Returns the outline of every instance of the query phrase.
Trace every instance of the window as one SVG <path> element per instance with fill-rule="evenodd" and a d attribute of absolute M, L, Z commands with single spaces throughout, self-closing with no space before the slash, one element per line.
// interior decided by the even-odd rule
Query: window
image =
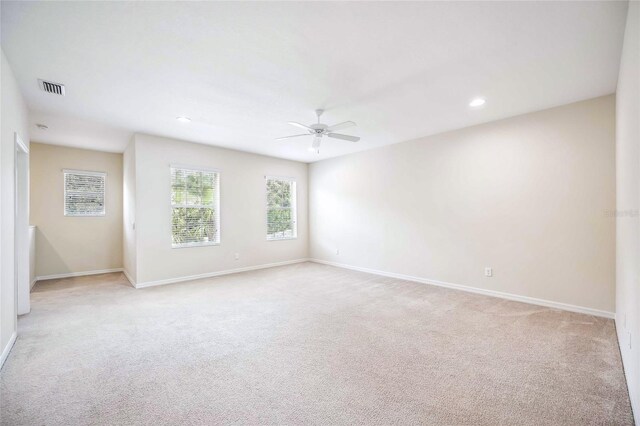
<path fill-rule="evenodd" d="M 267 201 L 267 240 L 278 240 L 293 239 L 297 237 L 296 208 L 296 181 L 288 178 L 266 177 Z"/>
<path fill-rule="evenodd" d="M 98 172 L 68 170 L 64 170 L 64 216 L 105 216 L 105 189 L 106 173 Z"/>
<path fill-rule="evenodd" d="M 217 171 L 171 166 L 171 173 L 172 234 L 172 248 L 219 244 L 220 240 L 219 191 L 219 175 Z"/>

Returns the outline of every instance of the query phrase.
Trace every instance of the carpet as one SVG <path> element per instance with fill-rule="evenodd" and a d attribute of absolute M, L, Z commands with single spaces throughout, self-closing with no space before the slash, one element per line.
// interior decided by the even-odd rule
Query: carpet
<path fill-rule="evenodd" d="M 609 320 L 311 263 L 305 263 L 138 290 L 132 288 L 121 273 L 38 282 L 32 294 L 32 313 L 19 318 L 19 337 L 0 374 L 0 424 L 5 425 L 215 425 L 311 424 L 316 425 L 631 425 L 633 421 L 613 323 Z"/>

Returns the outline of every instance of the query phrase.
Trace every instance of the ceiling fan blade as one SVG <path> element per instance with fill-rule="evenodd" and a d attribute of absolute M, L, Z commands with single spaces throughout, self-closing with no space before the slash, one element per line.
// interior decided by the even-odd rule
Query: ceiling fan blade
<path fill-rule="evenodd" d="M 345 140 L 353 142 L 356 142 L 360 140 L 360 137 L 353 136 L 341 134 L 333 133 L 328 133 L 327 136 L 333 138 Z"/>
<path fill-rule="evenodd" d="M 356 126 L 356 123 L 352 121 L 348 121 L 340 123 L 334 125 L 327 128 L 326 131 L 331 132 L 338 130 L 344 129 L 349 127 Z"/>
<path fill-rule="evenodd" d="M 296 134 L 298 135 L 294 135 L 282 137 L 277 138 L 274 140 L 283 140 L 285 139 L 298 137 L 305 136 L 310 136 L 310 134 Z"/>
<path fill-rule="evenodd" d="M 315 130 L 312 128 L 303 124 L 296 122 L 288 122 L 288 124 L 301 128 L 310 132 L 311 133 L 315 133 Z"/>

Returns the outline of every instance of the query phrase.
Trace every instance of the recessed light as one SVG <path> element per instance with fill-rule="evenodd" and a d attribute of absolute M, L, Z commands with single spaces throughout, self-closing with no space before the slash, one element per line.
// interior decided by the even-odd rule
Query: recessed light
<path fill-rule="evenodd" d="M 38 123 L 37 125 L 36 123 L 36 127 L 41 130 L 47 130 L 48 128 L 48 126 L 47 125 Z"/>
<path fill-rule="evenodd" d="M 192 120 L 188 117 L 184 116 L 179 116 L 175 118 L 177 119 L 176 120 L 182 123 L 190 123 L 191 121 Z"/>
<path fill-rule="evenodd" d="M 483 106 L 486 102 L 487 101 L 483 98 L 474 98 L 469 104 L 470 107 L 478 107 Z"/>

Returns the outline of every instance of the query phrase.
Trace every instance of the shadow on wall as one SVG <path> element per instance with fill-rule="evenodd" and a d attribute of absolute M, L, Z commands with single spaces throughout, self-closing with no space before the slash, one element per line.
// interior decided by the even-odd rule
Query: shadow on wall
<path fill-rule="evenodd" d="M 42 276 L 41 270 L 56 271 L 56 274 L 62 274 L 71 273 L 70 267 L 66 264 L 60 255 L 59 255 L 54 246 L 47 238 L 45 234 L 36 226 L 36 236 L 37 254 L 35 262 L 36 262 L 36 277 Z M 43 265 L 46 259 L 46 267 Z"/>

